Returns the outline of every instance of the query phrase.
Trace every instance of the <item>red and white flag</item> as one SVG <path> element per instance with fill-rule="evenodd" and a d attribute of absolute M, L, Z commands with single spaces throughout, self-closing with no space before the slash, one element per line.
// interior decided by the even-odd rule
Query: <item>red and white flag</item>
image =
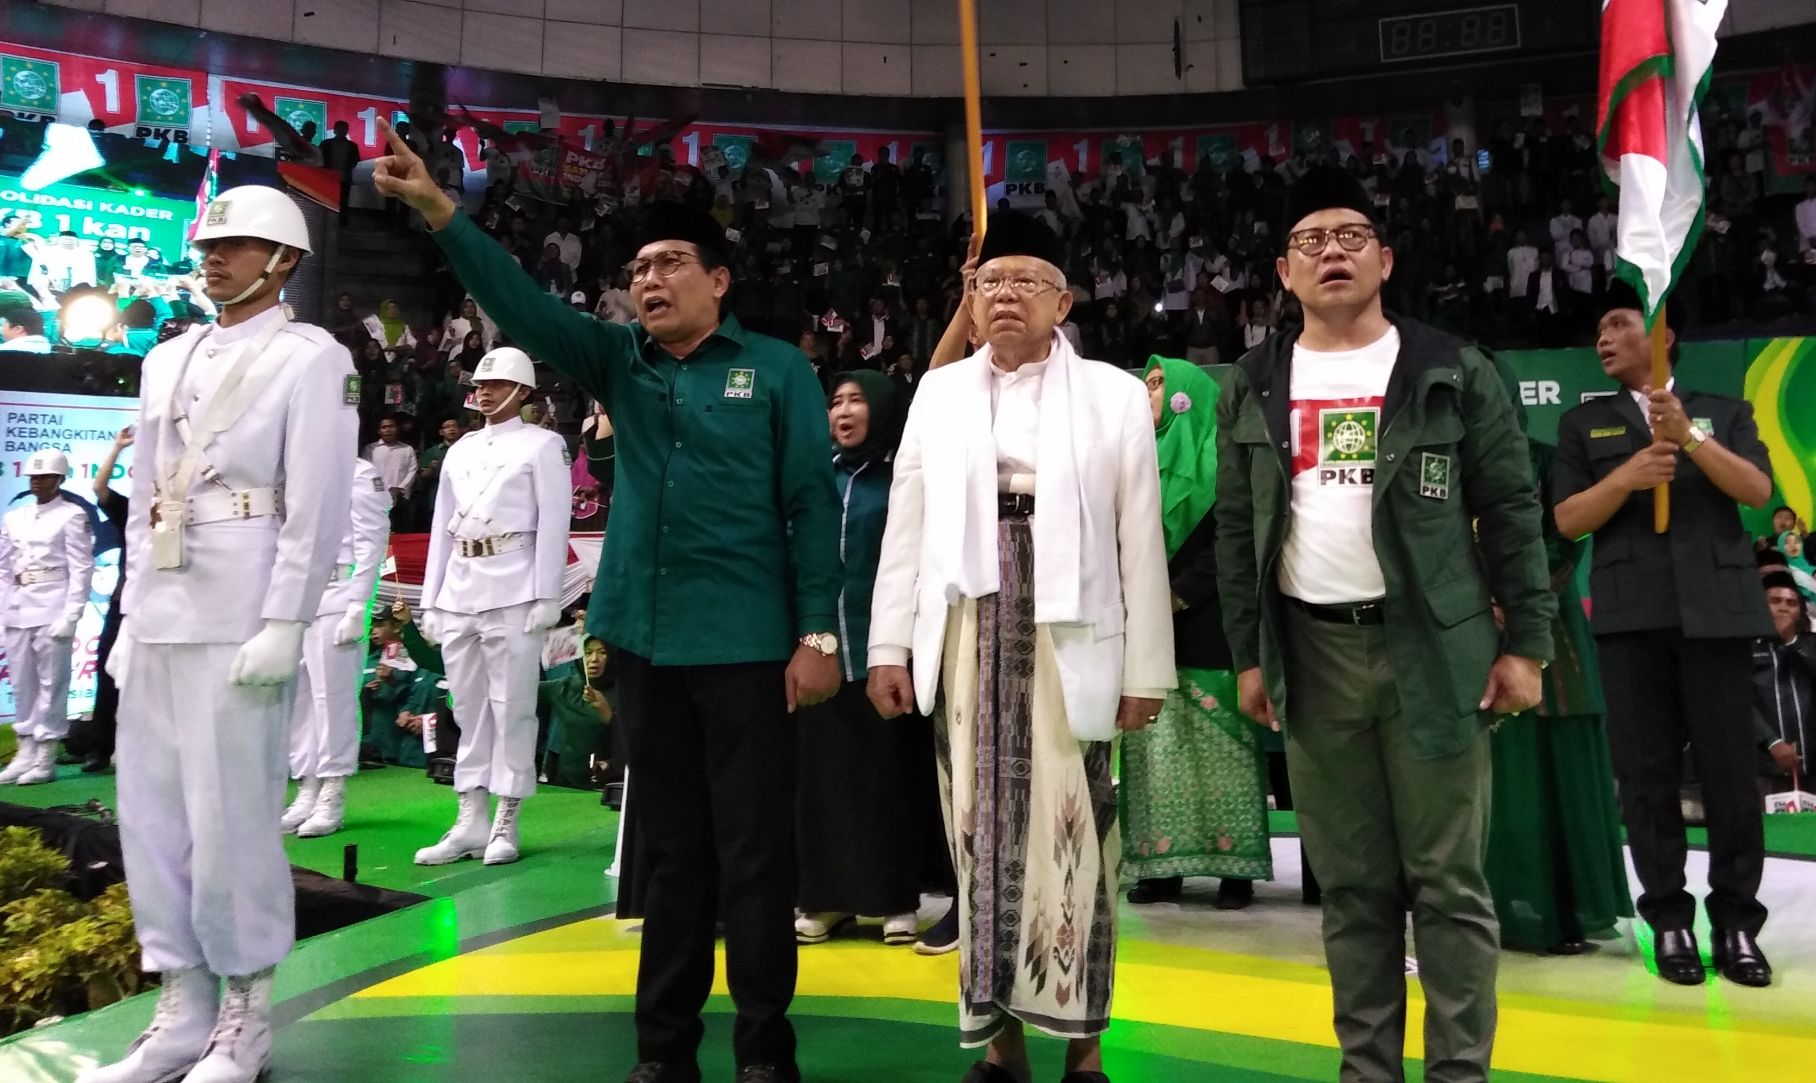
<path fill-rule="evenodd" d="M 196 204 L 195 217 L 189 224 L 185 240 L 191 241 L 202 223 L 208 206 L 214 200 L 218 187 L 218 169 L 220 150 L 211 148 L 208 153 L 205 168 L 196 193 Z"/>
<path fill-rule="evenodd" d="M 1616 271 L 1636 289 L 1645 305 L 1648 322 L 1656 315 L 1692 252 L 1703 225 L 1706 179 L 1698 107 L 1707 88 L 1716 46 L 1716 31 L 1725 13 L 1727 0 L 1603 0 L 1597 130 L 1603 170 L 1620 189 Z"/>

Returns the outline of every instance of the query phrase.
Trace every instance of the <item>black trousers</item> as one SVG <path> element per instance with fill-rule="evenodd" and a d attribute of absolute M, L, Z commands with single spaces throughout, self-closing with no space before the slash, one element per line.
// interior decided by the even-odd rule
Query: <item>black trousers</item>
<path fill-rule="evenodd" d="M 733 1041 L 737 1064 L 794 1065 L 795 1035 L 786 1014 L 794 993 L 797 965 L 794 934 L 796 749 L 795 721 L 785 708 L 783 662 L 662 667 L 616 647 L 619 704 L 638 822 L 639 848 L 647 890 L 635 1014 L 640 1059 L 692 1064 L 704 1030 L 700 1014 L 710 991 L 714 969 L 715 920 L 723 918 L 729 990 L 737 1010 Z"/>
<path fill-rule="evenodd" d="M 1643 891 L 1637 902 L 1638 913 L 1656 928 L 1690 928 L 1694 918 L 1694 898 L 1687 892 L 1684 870 L 1687 845 L 1680 803 L 1684 745 L 1688 743 L 1702 789 L 1708 827 L 1711 890 L 1705 904 L 1713 928 L 1758 933 L 1767 915 L 1757 898 L 1764 863 L 1762 805 L 1756 782 L 1758 762 L 1752 727 L 1751 641 L 1743 638 L 1686 639 L 1677 628 L 1601 636 L 1597 640 L 1607 706 L 1607 727 L 1629 846 Z"/>

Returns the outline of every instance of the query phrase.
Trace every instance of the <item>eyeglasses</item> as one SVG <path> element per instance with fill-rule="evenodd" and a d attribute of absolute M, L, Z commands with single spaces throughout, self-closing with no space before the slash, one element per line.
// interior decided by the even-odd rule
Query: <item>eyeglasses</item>
<path fill-rule="evenodd" d="M 993 297 L 1006 290 L 1019 297 L 1032 297 L 1049 290 L 1057 291 L 1059 287 L 1044 281 L 1027 277 L 1006 278 L 995 276 L 975 278 L 974 283 L 978 292 L 987 297 Z"/>
<path fill-rule="evenodd" d="M 699 262 L 697 258 L 676 252 L 664 252 L 648 259 L 635 260 L 626 265 L 625 269 L 633 283 L 643 281 L 653 273 L 658 277 L 664 279 L 670 278 L 683 266 L 691 262 Z"/>
<path fill-rule="evenodd" d="M 1307 256 L 1317 256 L 1325 251 L 1333 236 L 1342 249 L 1349 252 L 1360 252 L 1376 234 L 1372 228 L 1364 226 L 1345 226 L 1334 229 L 1311 228 L 1288 234 L 1288 244 Z"/>

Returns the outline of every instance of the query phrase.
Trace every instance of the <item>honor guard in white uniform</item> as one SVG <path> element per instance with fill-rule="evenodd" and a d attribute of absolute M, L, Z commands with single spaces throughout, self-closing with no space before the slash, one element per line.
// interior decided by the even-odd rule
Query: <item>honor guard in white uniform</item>
<path fill-rule="evenodd" d="M 453 781 L 460 800 L 456 822 L 437 844 L 417 851 L 416 863 L 434 866 L 483 855 L 486 865 L 518 860 L 517 806 L 535 789 L 536 704 L 543 631 L 556 624 L 568 546 L 570 472 L 564 442 L 554 432 L 525 425 L 517 412 L 536 383 L 532 360 L 520 350 L 503 346 L 482 356 L 474 373 L 475 403 L 488 424 L 456 442 L 446 454 L 435 499 L 419 626 L 428 641 L 441 644 L 460 734 Z M 487 828 L 488 794 L 501 798 L 489 832 Z"/>
<path fill-rule="evenodd" d="M 290 746 L 290 771 L 298 781 L 297 795 L 280 820 L 284 832 L 317 838 L 337 832 L 343 824 L 346 779 L 357 770 L 361 725 L 358 690 L 367 647 L 369 609 L 389 541 L 391 493 L 374 466 L 364 459 L 355 459 L 349 522 L 330 581 L 304 638 L 302 668 L 298 679 Z"/>
<path fill-rule="evenodd" d="M 63 451 L 48 447 L 31 454 L 24 467 L 34 500 L 6 512 L 0 533 L 0 623 L 4 629 L 4 647 L 14 693 L 17 754 L 0 775 L 0 784 L 36 785 L 54 780 L 57 745 L 68 733 L 67 703 L 75 628 L 89 596 L 93 570 L 92 537 L 84 508 L 58 495 L 70 468 Z"/>
<path fill-rule="evenodd" d="M 126 617 L 107 667 L 120 686 L 118 787 L 121 839 L 143 969 L 162 973 L 162 987 L 153 1020 L 120 1063 L 86 1072 L 80 1083 L 252 1083 L 269 1062 L 271 975 L 294 940 L 294 895 L 278 822 L 284 799 L 292 700 L 307 627 L 316 619 L 348 521 L 359 386 L 348 353 L 323 328 L 290 322 L 279 292 L 311 244 L 300 208 L 279 190 L 249 185 L 224 191 L 207 207 L 195 236 L 207 293 L 220 307 L 220 321 L 157 345 L 144 360 L 135 475 L 147 498 L 133 500 L 127 527 Z"/>

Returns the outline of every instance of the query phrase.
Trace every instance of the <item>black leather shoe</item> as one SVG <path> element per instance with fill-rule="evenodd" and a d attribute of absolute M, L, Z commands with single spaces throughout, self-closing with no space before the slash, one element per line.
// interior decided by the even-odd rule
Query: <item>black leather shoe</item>
<path fill-rule="evenodd" d="M 1740 931 L 1715 931 L 1712 958 L 1716 970 L 1726 979 L 1737 984 L 1750 987 L 1765 987 L 1771 985 L 1772 973 L 1771 966 L 1758 947 L 1752 934 Z"/>
<path fill-rule="evenodd" d="M 1655 956 L 1659 977 L 1671 983 L 1682 985 L 1701 985 L 1707 980 L 1695 934 L 1690 929 L 1681 928 L 1656 930 Z"/>
<path fill-rule="evenodd" d="M 1254 895 L 1253 882 L 1246 880 L 1225 878 L 1221 880 L 1213 905 L 1217 910 L 1237 910 L 1246 908 L 1252 903 Z"/>
<path fill-rule="evenodd" d="M 1176 901 L 1182 893 L 1183 879 L 1179 877 L 1142 879 L 1128 893 L 1128 900 L 1131 904 L 1140 905 L 1171 901 Z"/>
<path fill-rule="evenodd" d="M 735 1078 L 735 1083 L 800 1083 L 801 1076 L 797 1067 L 765 1064 L 756 1064 L 739 1068 Z"/>
<path fill-rule="evenodd" d="M 109 769 L 111 765 L 108 758 L 95 755 L 88 758 L 83 764 L 81 772 L 85 774 L 95 774 L 103 772 Z"/>
<path fill-rule="evenodd" d="M 1018 1083 L 1018 1078 L 1004 1067 L 985 1061 L 980 1061 L 974 1063 L 960 1083 Z"/>
<path fill-rule="evenodd" d="M 677 1062 L 645 1061 L 638 1064 L 632 1068 L 624 1083 L 701 1083 L 701 1075 L 697 1065 L 692 1063 L 681 1064 Z"/>

